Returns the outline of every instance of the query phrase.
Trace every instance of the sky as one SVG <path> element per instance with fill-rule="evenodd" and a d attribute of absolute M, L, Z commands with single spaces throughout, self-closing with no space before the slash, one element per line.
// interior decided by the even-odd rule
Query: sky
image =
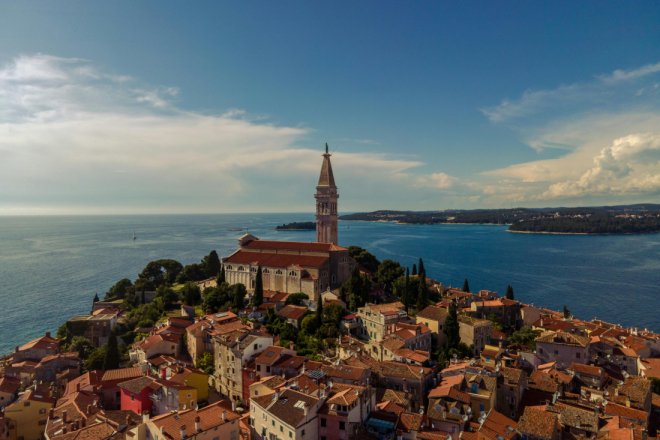
<path fill-rule="evenodd" d="M 0 3 L 0 215 L 137 214 L 271 212 L 314 212 L 314 193 L 325 143 L 330 145 L 341 213 L 382 209 L 419 210 L 577 206 L 658 202 L 660 193 L 660 2 L 558 1 L 541 2 L 396 2 L 392 1 L 328 2 L 170 2 L 136 1 L 90 2 L 4 1 Z"/>

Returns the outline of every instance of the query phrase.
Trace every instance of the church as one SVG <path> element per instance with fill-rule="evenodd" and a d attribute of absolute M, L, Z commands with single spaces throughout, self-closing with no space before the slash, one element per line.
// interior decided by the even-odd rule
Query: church
<path fill-rule="evenodd" d="M 315 196 L 316 202 L 316 242 L 293 242 L 261 240 L 250 234 L 246 234 L 238 239 L 239 248 L 231 255 L 222 259 L 227 282 L 231 284 L 243 283 L 250 292 L 254 290 L 257 271 L 261 265 L 264 291 L 276 291 L 290 293 L 304 292 L 315 301 L 320 293 L 337 288 L 350 277 L 351 272 L 356 263 L 349 255 L 348 249 L 338 246 L 338 195 L 327 146 L 323 156 L 323 161 Z"/>

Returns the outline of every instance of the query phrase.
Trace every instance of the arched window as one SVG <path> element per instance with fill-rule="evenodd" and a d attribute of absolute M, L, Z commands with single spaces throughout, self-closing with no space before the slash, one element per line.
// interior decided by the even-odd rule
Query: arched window
<path fill-rule="evenodd" d="M 320 285 L 320 289 L 322 292 L 323 288 L 323 283 L 321 283 Z"/>
<path fill-rule="evenodd" d="M 297 272 L 295 271 L 290 271 L 289 274 L 289 276 L 295 277 L 297 276 Z"/>
<path fill-rule="evenodd" d="M 263 269 L 262 272 L 264 274 L 268 274 L 270 273 L 268 269 Z"/>
<path fill-rule="evenodd" d="M 232 270 L 232 266 L 231 265 L 227 265 L 229 266 L 226 266 L 226 270 Z"/>
<path fill-rule="evenodd" d="M 343 257 L 342 257 L 339 262 L 340 264 L 344 264 L 347 263 L 347 259 Z"/>
<path fill-rule="evenodd" d="M 321 274 L 321 277 L 327 277 L 328 275 L 329 274 L 325 271 L 324 270 Z"/>
<path fill-rule="evenodd" d="M 334 275 L 332 275 L 332 283 L 336 283 L 336 276 Z"/>
<path fill-rule="evenodd" d="M 239 266 L 237 270 L 240 271 L 244 271 L 244 267 L 240 266 Z"/>
<path fill-rule="evenodd" d="M 282 271 L 278 269 L 275 273 L 277 275 L 283 275 L 283 272 Z"/>
<path fill-rule="evenodd" d="M 253 273 L 256 273 L 257 271 L 257 267 L 251 267 L 250 271 Z"/>

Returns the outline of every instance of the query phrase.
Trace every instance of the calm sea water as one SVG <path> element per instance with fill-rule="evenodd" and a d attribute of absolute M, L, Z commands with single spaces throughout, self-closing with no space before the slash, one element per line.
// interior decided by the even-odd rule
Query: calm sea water
<path fill-rule="evenodd" d="M 579 236 L 514 234 L 506 232 L 507 227 L 489 226 L 418 226 L 387 223 L 340 222 L 340 246 L 359 245 L 374 253 L 380 260 L 391 258 L 411 267 L 422 256 L 428 275 L 448 285 L 461 286 L 467 277 L 472 291 L 483 289 L 495 290 L 503 294 L 508 283 L 513 286 L 517 299 L 557 309 L 566 304 L 577 317 L 588 319 L 595 317 L 628 326 L 647 327 L 660 331 L 659 299 L 660 271 L 660 234 L 623 236 Z M 223 257 L 237 249 L 237 238 L 245 232 L 231 232 L 231 228 L 242 228 L 263 239 L 310 241 L 315 239 L 315 232 L 279 232 L 270 230 L 278 224 L 313 220 L 313 215 L 297 214 L 245 214 L 241 215 L 39 217 L 0 217 L 0 353 L 11 351 L 13 347 L 49 331 L 53 332 L 70 316 L 89 313 L 95 292 L 101 297 L 120 278 L 134 279 L 149 261 L 164 258 L 175 259 L 186 265 L 197 261 L 214 249 Z M 132 240 L 134 229 L 139 239 Z"/>

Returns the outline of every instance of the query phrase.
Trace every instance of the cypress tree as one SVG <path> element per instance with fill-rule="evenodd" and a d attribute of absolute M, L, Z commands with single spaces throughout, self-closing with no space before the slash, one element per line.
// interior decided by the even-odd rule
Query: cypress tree
<path fill-rule="evenodd" d="M 226 281 L 225 276 L 225 270 L 224 265 L 221 265 L 221 268 L 220 273 L 217 279 L 217 285 L 220 286 L 220 284 L 221 284 Z"/>
<path fill-rule="evenodd" d="M 460 341 L 460 330 L 458 321 L 457 316 L 457 312 L 456 308 L 452 306 L 450 308 L 448 316 L 447 316 L 443 330 L 447 338 L 447 349 L 458 348 Z"/>
<path fill-rule="evenodd" d="M 465 279 L 464 284 L 462 290 L 464 292 L 470 292 L 469 284 L 467 279 Z"/>
<path fill-rule="evenodd" d="M 362 285 L 362 302 L 363 306 L 367 303 L 369 302 L 371 292 L 371 288 L 372 284 L 370 279 L 366 276 L 365 275 L 361 275 Z"/>
<path fill-rule="evenodd" d="M 428 296 L 428 289 L 425 280 L 425 273 L 421 271 L 420 276 L 424 276 L 424 278 L 420 279 L 418 296 L 417 301 L 417 307 L 418 313 L 429 305 Z"/>
<path fill-rule="evenodd" d="M 412 274 L 413 276 L 417 275 L 417 269 L 416 264 L 413 264 L 412 270 Z"/>
<path fill-rule="evenodd" d="M 421 274 L 423 271 L 425 275 L 425 269 L 423 263 L 422 258 L 419 259 L 418 274 Z"/>
<path fill-rule="evenodd" d="M 262 273 L 262 269 L 259 265 L 255 281 L 255 288 L 253 296 L 253 307 L 257 307 L 263 304 L 263 288 Z"/>
<path fill-rule="evenodd" d="M 141 303 L 142 305 L 146 304 L 145 293 L 144 287 L 141 294 Z"/>
<path fill-rule="evenodd" d="M 410 285 L 409 274 L 410 272 L 408 268 L 406 268 L 406 274 L 405 279 L 404 290 L 402 296 L 402 303 L 404 304 L 406 312 L 408 311 L 410 299 L 409 291 L 410 289 Z"/>
<path fill-rule="evenodd" d="M 109 337 L 105 354 L 103 365 L 104 370 L 118 369 L 119 365 L 120 355 L 116 335 L 112 332 Z"/>
<path fill-rule="evenodd" d="M 93 303 L 95 303 L 99 301 L 99 298 L 97 293 L 95 293 L 95 296 L 93 300 Z"/>
<path fill-rule="evenodd" d="M 322 318 L 323 302 L 323 298 L 321 294 L 319 293 L 316 311 L 315 316 L 316 320 L 317 328 L 320 328 L 322 325 Z"/>
<path fill-rule="evenodd" d="M 508 299 L 513 300 L 514 300 L 514 295 L 513 288 L 509 285 L 508 284 L 505 297 Z"/>

